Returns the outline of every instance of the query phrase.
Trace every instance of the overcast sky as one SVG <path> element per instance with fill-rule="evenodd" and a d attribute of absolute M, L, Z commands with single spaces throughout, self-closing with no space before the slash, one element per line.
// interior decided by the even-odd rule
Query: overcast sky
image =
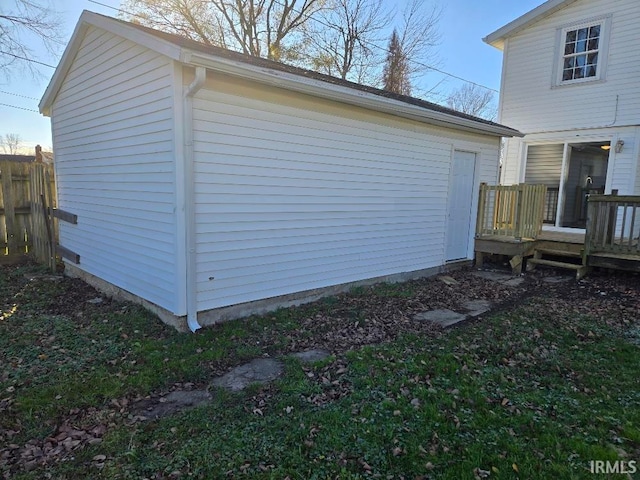
<path fill-rule="evenodd" d="M 539 5 L 543 0 L 448 0 L 439 2 L 444 6 L 440 28 L 442 39 L 439 49 L 441 70 L 496 90 L 500 88 L 501 64 L 502 56 L 501 52 L 483 43 L 482 38 L 507 23 Z M 30 149 L 38 143 L 47 149 L 52 145 L 49 119 L 37 113 L 39 101 L 54 70 L 43 66 L 39 68 L 42 74 L 41 78 L 34 79 L 27 75 L 15 75 L 8 79 L 0 79 L 0 134 L 15 133 L 20 135 L 24 144 Z M 70 38 L 80 14 L 84 9 L 116 17 L 117 11 L 86 0 L 50 0 L 52 5 L 60 12 L 66 41 Z M 460 86 L 463 82 L 442 73 L 432 72 L 422 79 L 422 86 L 429 88 L 437 85 L 437 93 L 441 99 L 451 90 Z M 48 57 L 43 54 L 38 59 L 56 66 L 60 57 Z M 98 0 L 104 4 L 118 8 L 120 0 Z M 385 0 L 391 4 L 399 5 L 401 1 Z M 39 47 L 34 45 L 34 51 Z"/>

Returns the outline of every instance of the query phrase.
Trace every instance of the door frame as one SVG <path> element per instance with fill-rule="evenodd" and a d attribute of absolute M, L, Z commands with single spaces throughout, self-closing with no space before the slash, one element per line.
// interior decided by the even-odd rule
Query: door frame
<path fill-rule="evenodd" d="M 479 165 L 481 165 L 481 151 L 461 146 L 452 145 L 450 156 L 446 202 L 445 231 L 443 249 L 443 256 L 444 264 L 453 263 L 473 259 L 474 253 L 474 242 L 477 219 L 477 213 L 474 215 L 478 207 L 479 185 L 480 172 Z M 447 259 L 447 247 L 449 236 L 449 226 L 448 224 L 450 212 L 450 197 L 453 179 L 452 173 L 454 157 L 456 152 L 475 154 L 473 181 L 471 196 L 471 202 L 469 214 L 469 228 L 468 243 L 466 257 L 452 260 Z"/>
<path fill-rule="evenodd" d="M 562 160 L 559 186 L 558 203 L 556 209 L 556 223 L 553 225 L 544 225 L 544 229 L 550 231 L 565 231 L 570 232 L 583 231 L 583 229 L 568 227 L 561 227 L 566 194 L 566 178 L 568 174 L 569 162 L 569 146 L 573 144 L 586 143 L 609 143 L 612 147 L 619 136 L 611 135 L 594 134 L 568 138 L 564 136 L 552 139 L 536 139 L 523 141 L 523 150 L 520 164 L 522 167 L 519 173 L 520 183 L 525 183 L 526 171 L 527 167 L 529 147 L 533 146 L 550 145 L 563 145 L 563 156 Z M 613 147 L 608 152 L 606 177 L 605 184 L 605 193 L 610 192 L 612 187 L 612 180 L 615 157 L 615 153 Z"/>

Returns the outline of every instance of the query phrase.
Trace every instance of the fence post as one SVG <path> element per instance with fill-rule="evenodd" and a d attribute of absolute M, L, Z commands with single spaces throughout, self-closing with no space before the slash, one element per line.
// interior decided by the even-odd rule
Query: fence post
<path fill-rule="evenodd" d="M 4 211 L 6 230 L 8 254 L 11 255 L 18 252 L 18 245 L 16 233 L 15 205 L 14 200 L 11 163 L 7 161 L 0 163 L 0 169 L 2 172 L 2 186 L 4 201 Z"/>

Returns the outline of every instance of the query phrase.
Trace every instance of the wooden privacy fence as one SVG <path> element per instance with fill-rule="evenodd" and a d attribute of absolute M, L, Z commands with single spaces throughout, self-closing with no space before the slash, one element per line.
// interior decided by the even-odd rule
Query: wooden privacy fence
<path fill-rule="evenodd" d="M 585 242 L 585 254 L 606 253 L 640 256 L 640 244 L 639 240 L 640 228 L 640 196 L 621 196 L 615 195 L 590 195 L 588 199 L 588 206 Z"/>
<path fill-rule="evenodd" d="M 548 188 L 544 185 L 533 185 L 523 184 L 508 186 L 491 186 L 483 183 L 480 187 L 480 193 L 476 233 L 478 237 L 490 235 L 513 237 L 517 239 L 526 238 L 536 238 L 540 232 L 543 225 L 545 200 Z"/>
<path fill-rule="evenodd" d="M 4 255 L 14 255 L 26 253 L 32 254 L 38 262 L 48 265 L 51 269 L 55 269 L 55 246 L 57 242 L 57 231 L 53 217 L 53 212 L 56 205 L 53 166 L 37 162 L 23 162 L 1 161 L 0 166 L 0 243 Z"/>

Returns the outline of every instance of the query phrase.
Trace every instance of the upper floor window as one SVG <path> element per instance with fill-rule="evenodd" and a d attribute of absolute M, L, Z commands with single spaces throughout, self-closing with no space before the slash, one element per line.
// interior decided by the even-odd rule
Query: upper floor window
<path fill-rule="evenodd" d="M 562 81 L 568 81 L 586 78 L 596 77 L 598 70 L 598 62 L 600 43 L 601 23 L 587 27 L 566 31 L 565 36 Z"/>
<path fill-rule="evenodd" d="M 606 57 L 606 44 L 609 18 L 603 18 L 563 28 L 559 32 L 559 44 L 560 56 L 556 80 L 556 85 L 570 84 L 602 79 Z"/>

